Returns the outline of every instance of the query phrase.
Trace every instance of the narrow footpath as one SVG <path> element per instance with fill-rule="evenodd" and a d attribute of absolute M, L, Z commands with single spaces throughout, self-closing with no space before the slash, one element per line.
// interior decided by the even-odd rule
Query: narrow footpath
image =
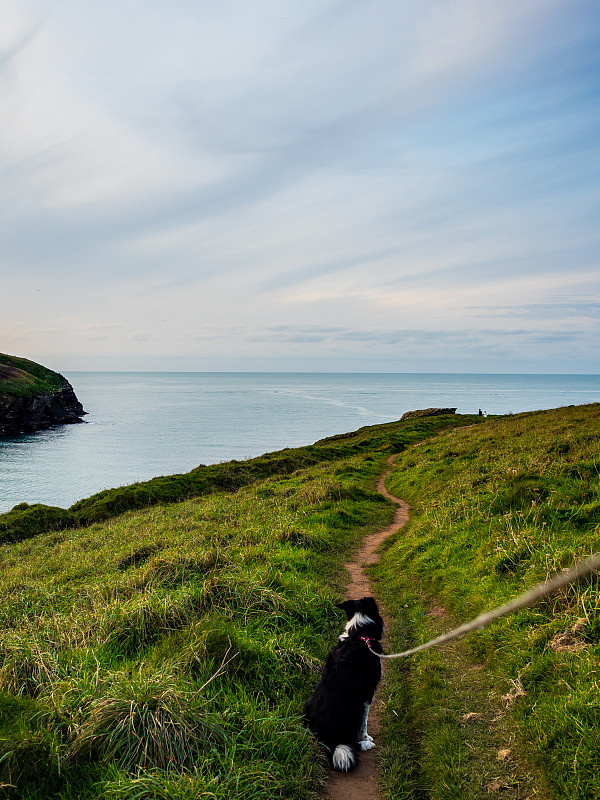
<path fill-rule="evenodd" d="M 377 491 L 398 506 L 391 524 L 381 531 L 366 537 L 361 548 L 356 555 L 356 560 L 345 565 L 350 577 L 347 593 L 348 598 L 356 599 L 372 594 L 371 583 L 363 568 L 379 561 L 378 550 L 383 541 L 403 527 L 409 518 L 409 505 L 388 493 L 385 487 L 385 481 L 391 470 L 391 465 L 377 483 Z M 331 770 L 325 789 L 324 797 L 328 800 L 377 800 L 378 765 L 377 765 L 377 749 L 361 753 L 359 767 L 347 775 Z M 379 689 L 370 710 L 368 730 L 377 743 L 381 712 L 381 698 Z M 393 454 L 387 462 L 392 465 L 397 456 Z"/>

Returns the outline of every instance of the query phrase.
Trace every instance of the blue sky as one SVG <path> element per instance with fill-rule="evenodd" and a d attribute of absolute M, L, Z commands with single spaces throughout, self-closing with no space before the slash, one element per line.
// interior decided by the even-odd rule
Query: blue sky
<path fill-rule="evenodd" d="M 3 303 L 0 318 L 0 351 L 31 358 L 61 371 L 89 369 L 495 372 L 600 372 L 599 160 L 600 4 L 595 0 L 301 0 L 177 0 L 104 0 L 100 5 L 71 0 L 5 0 L 0 9 L 0 84 L 3 110 L 0 134 L 0 273 Z"/>

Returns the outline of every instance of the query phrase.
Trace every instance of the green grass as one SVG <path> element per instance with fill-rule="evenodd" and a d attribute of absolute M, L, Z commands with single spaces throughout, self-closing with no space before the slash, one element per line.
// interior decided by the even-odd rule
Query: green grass
<path fill-rule="evenodd" d="M 31 530 L 29 535 L 0 546 L 0 786 L 0 797 L 45 800 L 52 798 L 208 798 L 246 800 L 265 797 L 292 800 L 313 797 L 325 775 L 323 753 L 301 724 L 300 709 L 319 676 L 323 659 L 336 638 L 341 621 L 333 604 L 342 597 L 346 578 L 343 563 L 365 534 L 388 523 L 393 509 L 374 490 L 387 455 L 454 423 L 454 418 L 378 426 L 304 448 L 199 470 L 205 483 L 199 495 L 175 502 L 158 502 L 79 527 L 64 527 L 73 520 L 56 517 L 57 530 Z"/>
<path fill-rule="evenodd" d="M 162 796 L 185 791 L 221 798 L 308 797 L 321 778 L 320 755 L 297 719 L 302 699 L 317 674 L 332 632 L 333 604 L 341 590 L 340 553 L 355 541 L 361 527 L 378 525 L 389 517 L 388 507 L 366 491 L 359 501 L 339 500 L 340 482 L 334 470 L 317 467 L 286 480 L 268 481 L 240 491 L 127 514 L 104 525 L 93 525 L 81 531 L 48 533 L 1 548 L 1 637 L 0 698 L 25 698 L 37 711 L 28 718 L 15 706 L 12 726 L 0 745 L 7 756 L 0 766 L 2 782 L 17 786 L 8 797 L 49 797 Z M 374 462 L 357 480 L 364 482 L 375 469 Z M 53 775 L 49 790 L 39 774 Z M 351 460 L 343 467 L 357 469 Z"/>
<path fill-rule="evenodd" d="M 0 394 L 6 394 L 20 396 L 31 396 L 43 394 L 52 394 L 67 385 L 66 379 L 57 373 L 29 360 L 0 353 Z"/>
<path fill-rule="evenodd" d="M 600 548 L 600 406 L 593 404 L 488 421 L 484 426 L 445 433 L 403 453 L 388 481 L 388 490 L 412 504 L 411 521 L 386 552 L 379 573 L 381 590 L 398 617 L 404 617 L 404 635 L 393 640 L 396 646 L 423 641 L 509 599 Z M 485 797 L 494 753 L 493 737 L 481 747 L 469 739 L 473 728 L 460 722 L 471 701 L 483 706 L 490 720 L 501 718 L 517 744 L 509 750 L 528 755 L 533 768 L 504 776 L 506 790 L 519 797 L 530 779 L 542 798 L 548 790 L 553 798 L 592 798 L 600 796 L 600 701 L 600 596 L 597 576 L 534 607 L 502 619 L 458 645 L 416 656 L 409 664 L 391 668 L 391 694 L 401 696 L 412 728 L 413 754 L 420 768 L 409 777 L 414 791 L 426 791 L 425 797 Z M 462 698 L 456 687 L 457 675 L 469 672 L 490 677 L 482 690 L 471 680 Z M 433 601 L 447 616 L 441 625 L 425 613 Z M 408 797 L 387 777 L 387 797 Z M 535 767 L 546 777 L 535 777 Z M 471 669 L 483 664 L 483 673 Z"/>
<path fill-rule="evenodd" d="M 306 447 L 209 467 L 97 495 L 68 510 L 20 507 L 0 518 L 5 527 L 0 566 L 0 798 L 31 800 L 96 800 L 100 798 L 215 798 L 219 800 L 307 800 L 318 795 L 325 772 L 323 754 L 300 723 L 300 709 L 342 624 L 333 604 L 343 596 L 347 578 L 343 565 L 364 535 L 387 525 L 393 510 L 374 490 L 389 453 L 401 453 L 387 488 L 412 504 L 410 524 L 385 546 L 381 564 L 373 569 L 377 592 L 392 620 L 388 650 L 395 651 L 422 642 L 510 598 L 600 547 L 600 406 L 588 406 L 500 418 L 434 417 L 366 428 Z M 498 792 L 508 798 L 593 798 L 598 796 L 600 630 L 598 581 L 596 577 L 449 646 L 386 665 L 385 710 L 380 752 L 384 798 L 482 800 Z"/>

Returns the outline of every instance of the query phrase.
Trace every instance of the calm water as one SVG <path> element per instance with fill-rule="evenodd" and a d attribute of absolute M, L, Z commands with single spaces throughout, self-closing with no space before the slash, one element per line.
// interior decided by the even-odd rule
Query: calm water
<path fill-rule="evenodd" d="M 250 457 L 274 450 L 312 443 L 320 438 L 399 418 L 405 411 L 434 406 L 456 406 L 459 413 L 476 413 L 480 408 L 490 413 L 510 413 L 600 401 L 600 376 L 385 374 L 176 373 L 79 373 L 66 374 L 88 413 L 86 424 L 66 426 L 26 436 L 0 439 L 0 513 L 20 502 L 41 502 L 65 507 L 102 489 L 142 481 L 158 475 L 189 471 L 197 465 Z"/>

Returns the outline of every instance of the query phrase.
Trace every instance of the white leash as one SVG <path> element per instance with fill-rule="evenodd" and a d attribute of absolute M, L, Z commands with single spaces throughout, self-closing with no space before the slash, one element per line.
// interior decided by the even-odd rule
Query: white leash
<path fill-rule="evenodd" d="M 569 584 L 580 580 L 594 572 L 600 571 L 600 551 L 568 570 L 555 576 L 551 580 L 538 584 L 534 587 L 520 596 L 490 611 L 484 613 L 467 623 L 422 645 L 400 653 L 387 655 L 375 653 L 380 658 L 402 658 L 462 636 L 475 630 L 480 629 L 494 620 L 520 609 L 534 604 L 543 598 L 552 594 Z"/>

